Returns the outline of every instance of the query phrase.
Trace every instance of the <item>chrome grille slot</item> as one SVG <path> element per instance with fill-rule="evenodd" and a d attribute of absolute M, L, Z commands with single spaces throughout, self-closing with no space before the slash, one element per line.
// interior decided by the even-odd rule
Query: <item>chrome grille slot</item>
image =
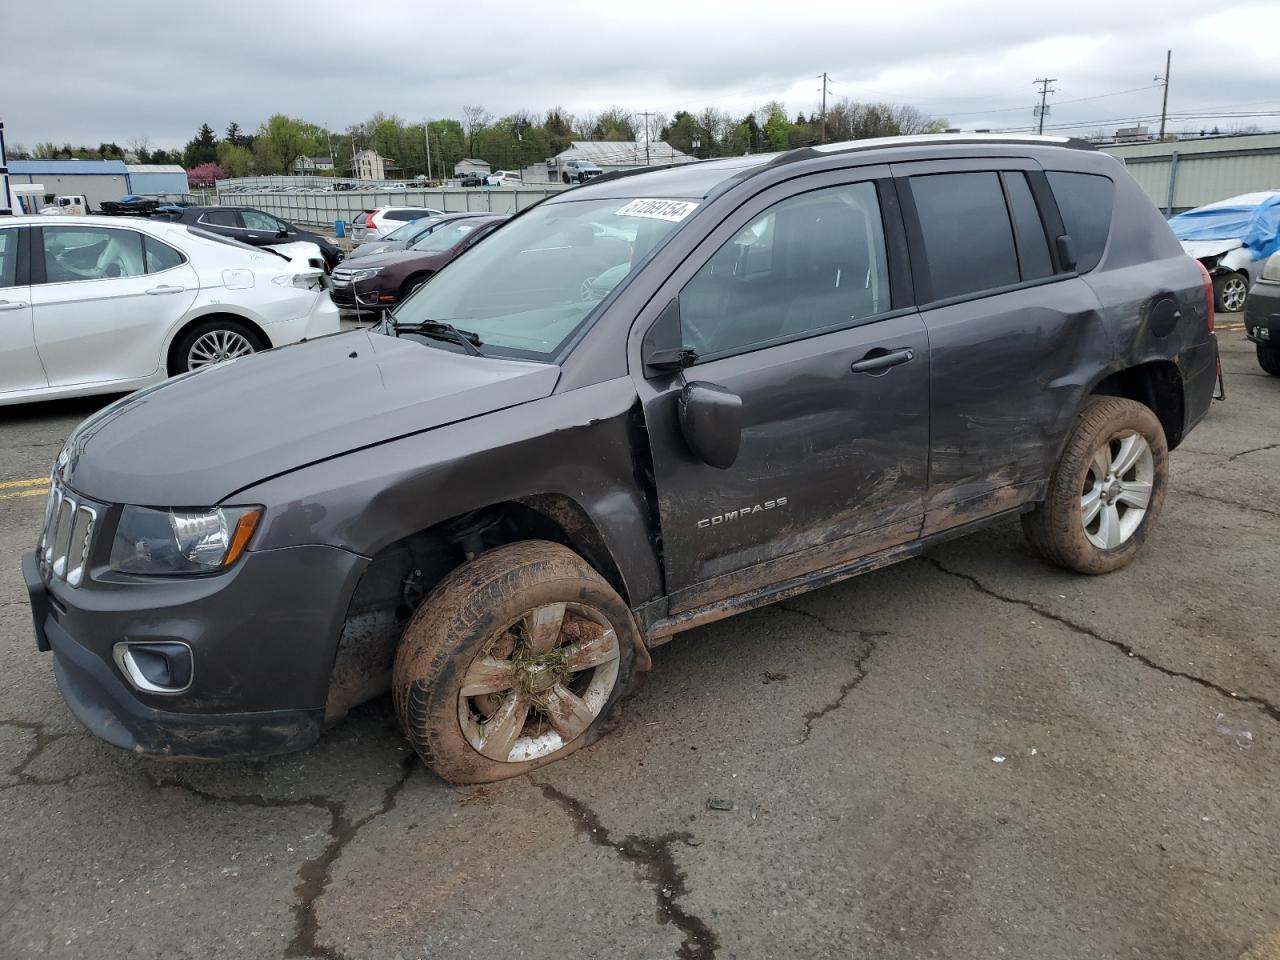
<path fill-rule="evenodd" d="M 46 521 L 41 535 L 39 553 L 46 576 L 64 580 L 72 587 L 78 587 L 83 582 L 99 512 L 98 508 L 77 500 L 58 484 L 51 491 L 46 511 Z"/>

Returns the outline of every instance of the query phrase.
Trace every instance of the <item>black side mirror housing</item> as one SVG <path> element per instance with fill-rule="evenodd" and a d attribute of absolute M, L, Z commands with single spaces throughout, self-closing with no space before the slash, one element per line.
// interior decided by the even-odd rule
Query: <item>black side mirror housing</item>
<path fill-rule="evenodd" d="M 1075 270 L 1077 262 L 1072 239 L 1069 235 L 1062 235 L 1056 238 L 1056 246 L 1059 262 L 1063 269 L 1068 270 Z"/>
<path fill-rule="evenodd" d="M 277 238 L 286 238 L 289 236 L 289 232 L 287 228 L 282 228 L 276 233 Z"/>
<path fill-rule="evenodd" d="M 718 469 L 728 469 L 736 460 L 740 449 L 742 425 L 742 399 L 722 386 L 700 381 L 685 383 L 678 402 L 680 427 L 685 440 L 693 454 L 707 464 Z"/>

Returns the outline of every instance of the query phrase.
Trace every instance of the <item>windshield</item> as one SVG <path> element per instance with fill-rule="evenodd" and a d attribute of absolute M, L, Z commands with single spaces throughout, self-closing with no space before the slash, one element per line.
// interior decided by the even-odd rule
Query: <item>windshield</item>
<path fill-rule="evenodd" d="M 433 218 L 426 218 L 414 221 L 411 221 L 396 229 L 387 235 L 383 240 L 390 241 L 409 241 L 420 232 L 431 222 Z"/>
<path fill-rule="evenodd" d="M 441 252 L 450 250 L 483 224 L 484 220 L 460 220 L 449 222 L 421 236 L 409 245 L 410 250 L 425 252 Z"/>
<path fill-rule="evenodd" d="M 446 322 L 479 335 L 485 353 L 543 360 L 555 355 L 576 331 L 587 322 L 608 292 L 627 275 L 630 269 L 664 241 L 699 205 L 694 201 L 615 199 L 544 203 L 493 232 L 398 307 L 395 314 L 401 323 Z"/>

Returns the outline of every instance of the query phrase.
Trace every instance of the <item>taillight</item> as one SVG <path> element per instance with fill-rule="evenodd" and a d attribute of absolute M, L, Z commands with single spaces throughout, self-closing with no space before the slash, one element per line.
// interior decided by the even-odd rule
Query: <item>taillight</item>
<path fill-rule="evenodd" d="M 1196 262 L 1202 277 L 1202 284 L 1205 296 L 1207 316 L 1207 332 L 1213 333 L 1215 328 L 1214 293 L 1212 279 L 1206 267 L 1197 259 Z"/>
<path fill-rule="evenodd" d="M 375 217 L 375 214 L 371 212 L 366 217 L 366 228 L 371 230 L 376 229 L 374 217 Z"/>

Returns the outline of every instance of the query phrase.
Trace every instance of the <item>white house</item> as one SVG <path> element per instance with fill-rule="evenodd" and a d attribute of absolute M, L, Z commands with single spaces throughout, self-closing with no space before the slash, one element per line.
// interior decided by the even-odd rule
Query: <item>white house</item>
<path fill-rule="evenodd" d="M 387 158 L 382 157 L 375 151 L 371 149 L 366 149 L 357 153 L 354 158 L 354 174 L 357 179 L 380 181 L 386 179 L 386 168 Z"/>
<path fill-rule="evenodd" d="M 318 157 L 298 156 L 292 166 L 293 172 L 301 174 L 334 171 L 335 167 L 333 158 L 329 156 Z"/>

